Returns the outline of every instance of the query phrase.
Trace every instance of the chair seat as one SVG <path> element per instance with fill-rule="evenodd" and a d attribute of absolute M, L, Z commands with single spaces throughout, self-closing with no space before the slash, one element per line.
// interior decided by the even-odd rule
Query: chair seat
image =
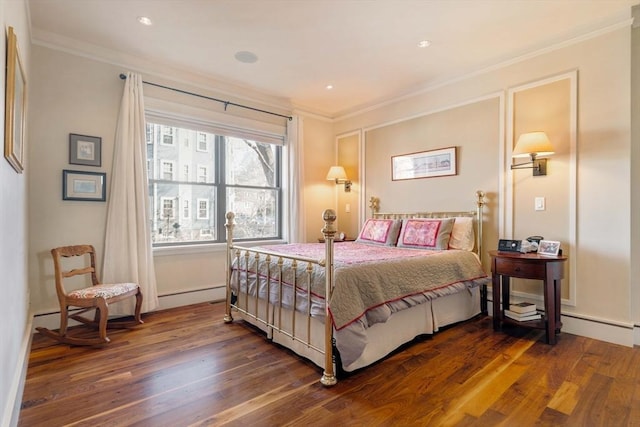
<path fill-rule="evenodd" d="M 54 265 L 56 292 L 60 306 L 60 327 L 58 331 L 53 331 L 43 327 L 35 328 L 38 332 L 59 342 L 74 345 L 103 345 L 111 342 L 107 335 L 107 328 L 128 328 L 142 324 L 141 311 L 143 297 L 138 284 L 127 282 L 111 284 L 101 284 L 97 277 L 95 248 L 91 245 L 74 245 L 55 248 L 51 250 Z M 135 298 L 135 306 L 132 320 L 128 317 L 109 320 L 109 305 L 130 297 Z M 83 336 L 73 336 L 68 333 L 68 322 L 69 318 L 98 330 L 99 337 Z M 64 279 L 75 278 L 73 283 L 92 283 L 88 287 L 74 290 L 68 294 L 64 287 Z M 93 319 L 83 314 L 94 311 Z M 70 312 L 69 307 L 79 308 Z M 75 261 L 67 260 L 72 257 Z"/>
<path fill-rule="evenodd" d="M 108 299 L 113 298 L 135 290 L 139 287 L 136 283 L 120 283 L 116 284 L 101 284 L 72 291 L 68 295 L 70 298 L 83 299 L 101 298 Z"/>

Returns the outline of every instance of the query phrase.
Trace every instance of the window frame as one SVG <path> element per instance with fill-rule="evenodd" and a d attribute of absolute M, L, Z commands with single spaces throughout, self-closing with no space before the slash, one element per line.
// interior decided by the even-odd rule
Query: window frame
<path fill-rule="evenodd" d="M 182 138 L 180 128 L 196 132 L 193 150 L 202 153 L 199 149 L 198 136 L 202 133 L 211 134 L 215 137 L 213 141 L 206 135 L 207 152 L 215 151 L 214 160 L 211 165 L 205 165 L 209 182 L 204 183 L 198 182 L 197 173 L 191 182 L 173 181 L 177 184 L 202 185 L 213 187 L 214 199 L 208 201 L 208 217 L 214 219 L 210 228 L 215 238 L 204 240 L 195 240 L 175 242 L 153 242 L 153 249 L 186 248 L 200 247 L 204 245 L 211 245 L 222 244 L 226 242 L 226 231 L 225 226 L 227 209 L 227 187 L 234 187 L 269 191 L 275 191 L 275 221 L 274 228 L 277 232 L 275 236 L 242 238 L 234 237 L 234 241 L 252 242 L 282 242 L 288 233 L 284 227 L 287 216 L 284 210 L 286 202 L 286 187 L 282 185 L 287 174 L 285 167 L 287 163 L 284 159 L 286 152 L 284 145 L 285 134 L 263 133 L 249 129 L 233 127 L 219 123 L 181 117 L 177 120 L 171 114 L 157 111 L 147 112 L 147 123 L 159 125 L 163 136 L 166 126 L 178 128 L 172 132 L 174 147 L 177 138 Z M 274 187 L 270 187 L 239 185 L 228 185 L 225 181 L 225 158 L 224 141 L 228 137 L 245 139 L 277 146 L 275 164 L 276 170 Z M 199 216 L 199 206 L 190 204 L 188 208 L 192 221 L 203 221 Z M 153 183 L 159 184 L 168 182 L 160 178 L 153 178 L 150 172 L 148 179 L 149 188 Z M 166 145 L 162 135 L 156 143 L 160 145 Z M 180 202 L 178 217 L 183 218 L 182 206 Z M 190 168 L 201 166 L 195 162 L 191 162 Z M 175 212 L 175 203 L 172 218 L 177 218 Z M 174 178 L 176 170 L 174 164 L 173 171 Z M 155 223 L 156 219 L 152 219 L 151 224 Z M 150 201 L 154 196 L 150 193 Z"/>

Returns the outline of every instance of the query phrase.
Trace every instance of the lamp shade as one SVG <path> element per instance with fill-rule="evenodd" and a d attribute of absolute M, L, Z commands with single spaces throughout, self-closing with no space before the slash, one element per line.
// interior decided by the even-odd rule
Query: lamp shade
<path fill-rule="evenodd" d="M 545 132 L 541 131 L 535 131 L 537 132 L 524 133 L 520 135 L 512 154 L 513 157 L 528 157 L 533 154 L 532 158 L 539 156 L 547 156 L 554 153 L 554 148 Z"/>
<path fill-rule="evenodd" d="M 329 171 L 326 178 L 328 180 L 334 180 L 337 182 L 340 180 L 347 180 L 347 176 L 345 171 L 343 167 L 341 166 L 332 166 Z"/>

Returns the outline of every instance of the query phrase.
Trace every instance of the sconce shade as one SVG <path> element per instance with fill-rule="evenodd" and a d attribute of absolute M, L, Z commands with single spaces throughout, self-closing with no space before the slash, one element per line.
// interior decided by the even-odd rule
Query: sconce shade
<path fill-rule="evenodd" d="M 344 167 L 340 166 L 332 166 L 329 171 L 326 178 L 328 180 L 334 180 L 337 184 L 340 180 L 341 181 L 347 180 L 347 176 Z"/>
<path fill-rule="evenodd" d="M 535 132 L 525 133 L 520 135 L 512 154 L 512 157 L 530 157 L 534 159 L 539 156 L 547 156 L 554 153 L 554 148 L 545 132 L 541 131 L 537 131 Z"/>
<path fill-rule="evenodd" d="M 342 166 L 332 166 L 329 171 L 326 178 L 328 180 L 335 181 L 336 184 L 344 184 L 345 188 L 345 192 L 350 192 L 352 183 L 347 177 L 345 170 Z"/>

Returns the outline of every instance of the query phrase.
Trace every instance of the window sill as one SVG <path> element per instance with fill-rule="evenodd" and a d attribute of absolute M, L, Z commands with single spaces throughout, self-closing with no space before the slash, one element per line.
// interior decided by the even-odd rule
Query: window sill
<path fill-rule="evenodd" d="M 153 248 L 153 256 L 156 257 L 182 255 L 223 252 L 225 251 L 227 246 L 226 243 L 212 243 L 208 244 L 202 244 L 177 246 L 166 246 Z M 247 247 L 263 246 L 288 243 L 283 240 L 261 240 L 259 241 L 249 241 L 235 242 L 235 245 Z"/>

